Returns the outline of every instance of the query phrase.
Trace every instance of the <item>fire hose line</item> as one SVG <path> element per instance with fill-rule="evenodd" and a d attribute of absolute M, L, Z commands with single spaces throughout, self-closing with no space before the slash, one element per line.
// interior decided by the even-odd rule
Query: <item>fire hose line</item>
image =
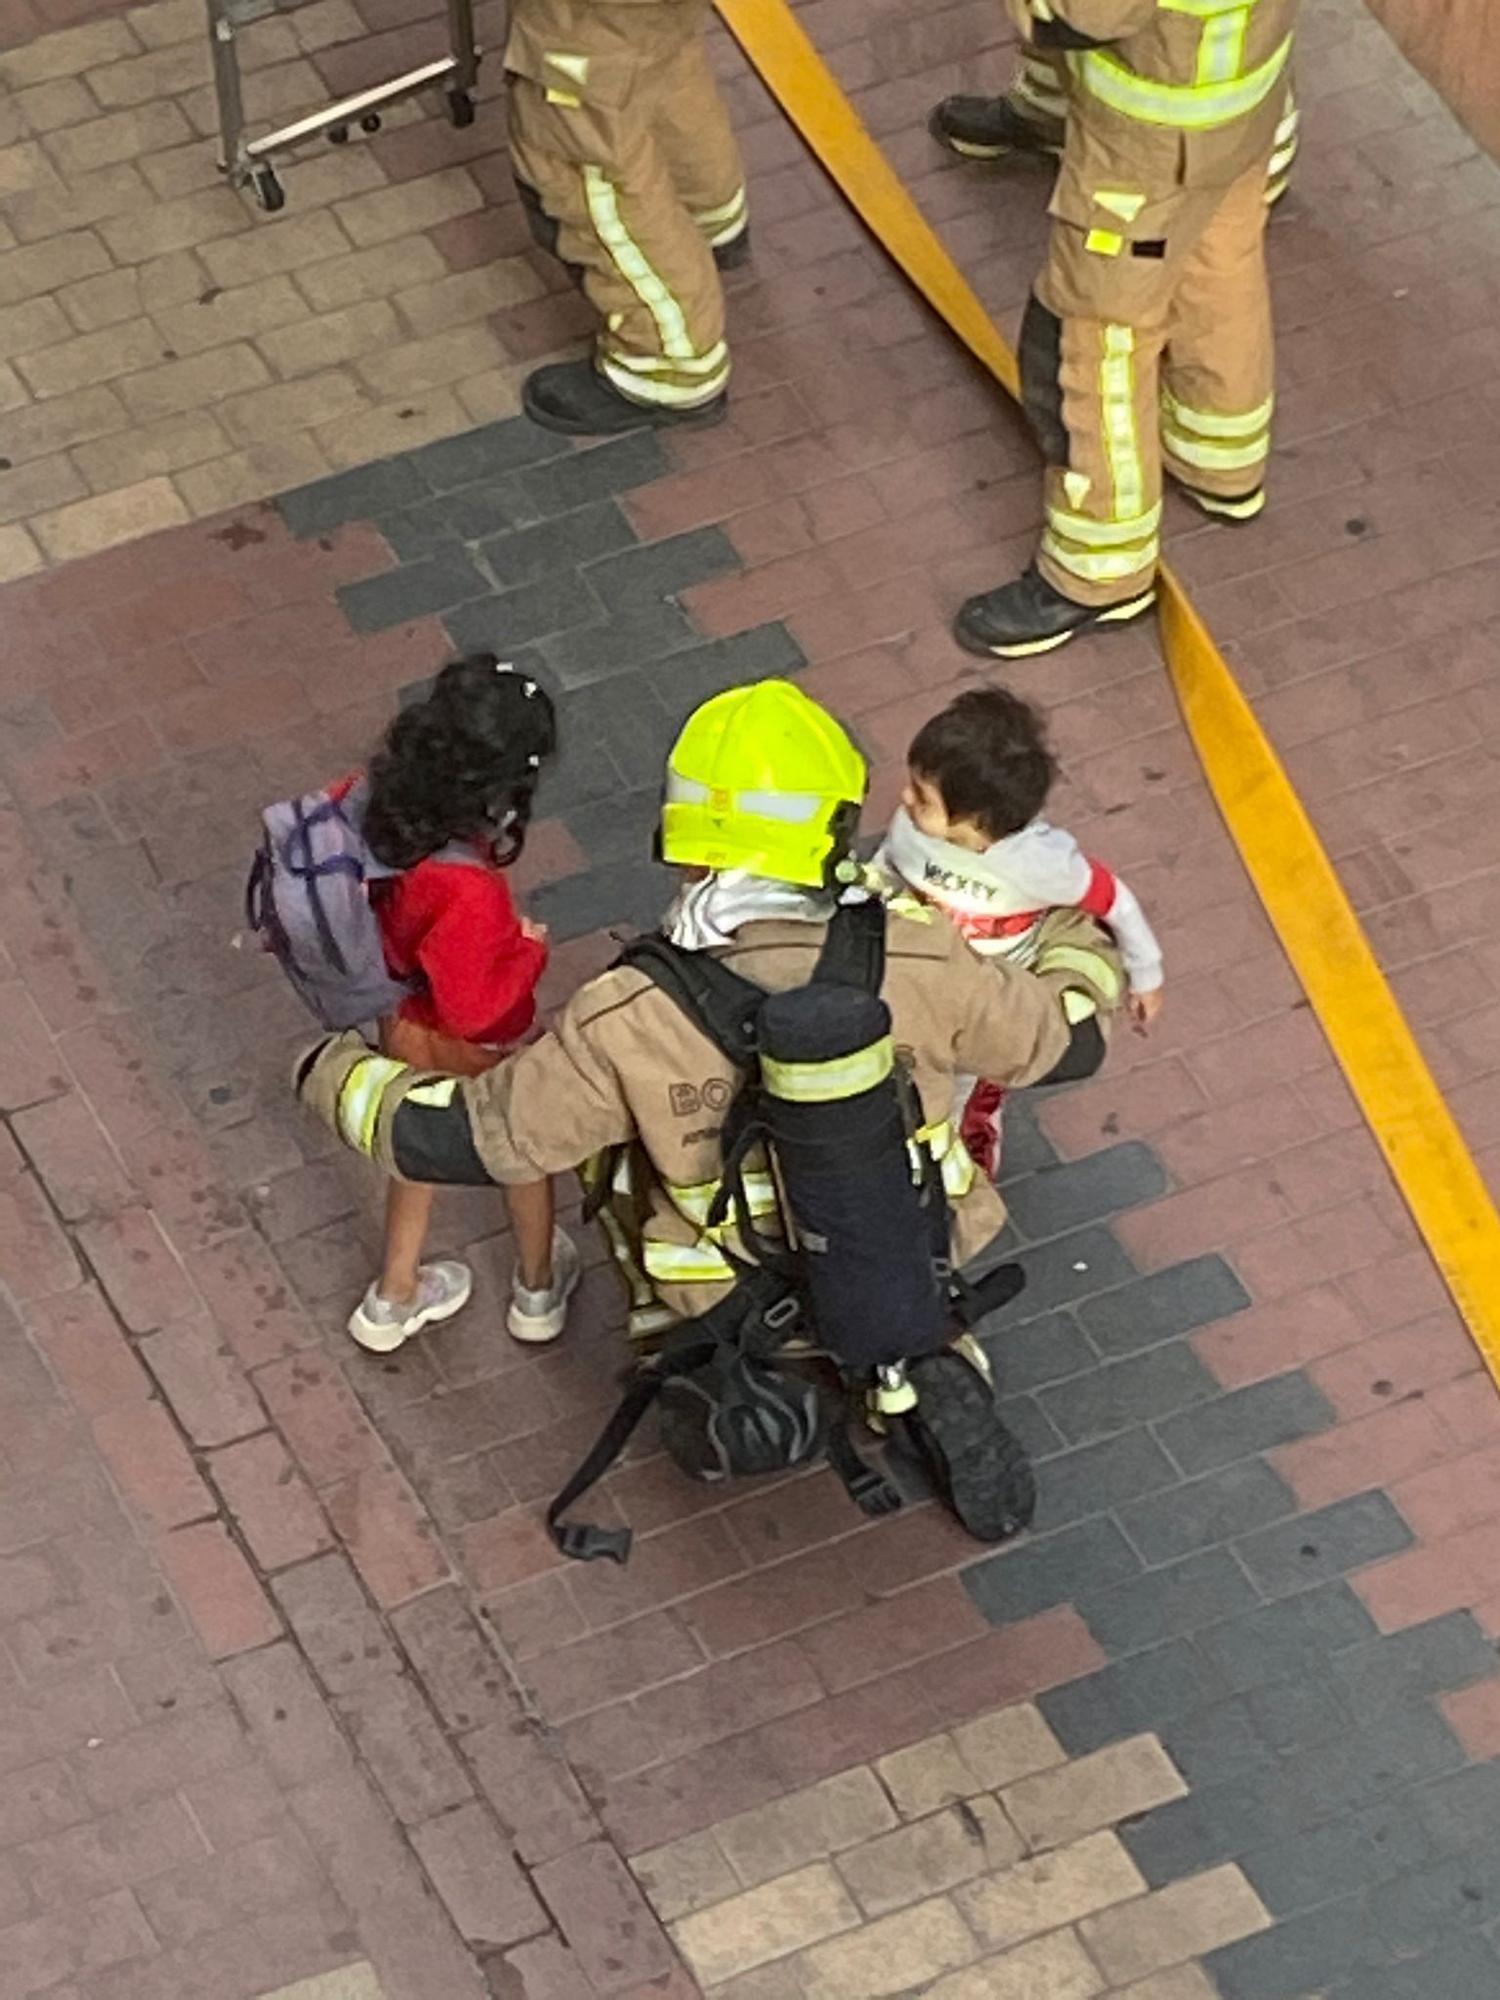
<path fill-rule="evenodd" d="M 1398 1005 L 1333 866 L 1255 713 L 1180 582 L 1165 565 L 1160 576 L 1160 624 L 1165 660 L 1206 780 L 1247 872 L 1420 1232 L 1492 1376 L 1500 1384 L 1500 1219 L 1476 1163 Z M 1014 400 L 1019 390 L 1016 359 L 968 283 L 864 126 L 785 0 L 717 0 L 719 12 L 750 62 L 835 184 L 906 278 Z"/>

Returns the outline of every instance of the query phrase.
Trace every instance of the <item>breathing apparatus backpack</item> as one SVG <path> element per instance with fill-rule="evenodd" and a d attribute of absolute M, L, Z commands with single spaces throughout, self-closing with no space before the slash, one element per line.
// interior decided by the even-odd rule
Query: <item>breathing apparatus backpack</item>
<path fill-rule="evenodd" d="M 915 1137 L 921 1122 L 913 1085 L 895 1054 L 889 1009 L 882 998 L 887 911 L 874 899 L 837 909 L 810 983 L 768 994 L 713 957 L 646 936 L 627 947 L 620 961 L 650 977 L 713 1041 L 743 1080 L 725 1121 L 723 1173 L 704 1224 L 738 1282 L 712 1310 L 677 1327 L 629 1379 L 623 1401 L 585 1461 L 549 1509 L 549 1527 L 565 1555 L 626 1560 L 631 1533 L 566 1522 L 562 1516 L 613 1462 L 652 1402 L 661 1404 L 663 1446 L 686 1473 L 701 1480 L 787 1469 L 825 1453 L 860 1508 L 877 1516 L 900 1507 L 900 1494 L 854 1449 L 845 1412 L 829 1418 L 813 1379 L 784 1360 L 794 1338 L 830 1357 L 861 1400 L 871 1383 L 884 1388 L 887 1414 L 909 1416 L 911 1435 L 939 1487 L 983 1539 L 998 1539 L 1028 1522 L 1035 1497 L 1028 1464 L 994 1411 L 994 1389 L 983 1350 L 953 1351 L 964 1327 L 1020 1290 L 1020 1272 L 1005 1265 L 979 1288 L 963 1285 L 950 1269 L 948 1203 L 938 1162 Z M 759 1225 L 748 1181 L 764 1170 L 773 1176 L 786 1235 L 772 1238 Z M 937 1402 L 960 1409 L 967 1442 L 941 1441 Z M 614 1176 L 607 1161 L 593 1175 L 591 1209 L 605 1202 Z M 964 1485 L 977 1495 L 969 1513 L 958 1502 Z"/>

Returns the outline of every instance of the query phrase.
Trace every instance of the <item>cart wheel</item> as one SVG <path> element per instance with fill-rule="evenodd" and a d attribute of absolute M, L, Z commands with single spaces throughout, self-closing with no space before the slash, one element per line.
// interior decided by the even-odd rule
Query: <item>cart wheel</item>
<path fill-rule="evenodd" d="M 275 214 L 284 208 L 286 199 L 285 192 L 274 170 L 269 167 L 260 167 L 253 172 L 251 184 L 255 199 L 264 212 Z"/>
<path fill-rule="evenodd" d="M 476 109 L 472 96 L 466 90 L 456 89 L 447 93 L 448 110 L 450 121 L 455 128 L 467 128 L 475 122 Z"/>
<path fill-rule="evenodd" d="M 370 113 L 363 116 L 360 121 L 361 129 L 368 134 L 375 134 L 381 130 L 381 117 L 375 113 Z"/>

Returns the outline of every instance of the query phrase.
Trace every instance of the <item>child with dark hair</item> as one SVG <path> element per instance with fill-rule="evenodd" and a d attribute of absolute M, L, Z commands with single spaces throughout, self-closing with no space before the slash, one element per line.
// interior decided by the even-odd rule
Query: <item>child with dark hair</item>
<path fill-rule="evenodd" d="M 362 834 L 376 859 L 399 873 L 370 885 L 389 967 L 399 978 L 418 980 L 418 987 L 381 1026 L 385 1051 L 413 1067 L 473 1076 L 492 1068 L 531 1033 L 536 1018 L 535 990 L 547 960 L 546 930 L 517 914 L 503 871 L 522 853 L 538 775 L 557 745 L 552 701 L 535 681 L 482 653 L 455 661 L 439 672 L 428 696 L 397 714 L 369 768 Z M 349 1320 L 349 1332 L 366 1349 L 391 1352 L 427 1324 L 449 1319 L 469 1301 L 473 1278 L 461 1262 L 420 1262 L 436 1190 L 431 1186 L 393 1181 L 388 1192 L 382 1270 Z M 555 1225 L 552 1184 L 547 1180 L 504 1188 L 516 1246 L 508 1331 L 521 1341 L 548 1342 L 560 1335 L 579 1269 L 576 1247 Z"/>
<path fill-rule="evenodd" d="M 974 687 L 962 693 L 918 732 L 908 752 L 908 784 L 877 859 L 884 870 L 945 912 L 981 955 L 1002 955 L 1026 965 L 1036 950 L 1039 928 L 1051 909 L 1076 908 L 1102 919 L 1116 935 L 1129 982 L 1128 1009 L 1141 1030 L 1154 1020 L 1162 1005 L 1163 971 L 1160 947 L 1135 895 L 1118 876 L 1082 852 L 1072 835 L 1042 817 L 1058 769 L 1036 709 L 1000 687 Z M 981 1079 L 966 1093 L 962 1136 L 978 1162 L 992 1173 L 998 1163 L 1000 1091 Z"/>

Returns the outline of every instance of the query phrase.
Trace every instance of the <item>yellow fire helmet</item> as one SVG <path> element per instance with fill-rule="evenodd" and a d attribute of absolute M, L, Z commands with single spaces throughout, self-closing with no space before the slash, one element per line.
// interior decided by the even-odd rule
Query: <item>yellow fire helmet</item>
<path fill-rule="evenodd" d="M 661 856 L 669 864 L 718 870 L 739 869 L 798 886 L 825 887 L 852 844 L 867 783 L 867 763 L 835 718 L 786 679 L 770 679 L 719 694 L 698 708 L 685 724 L 668 759 L 661 830 Z"/>

